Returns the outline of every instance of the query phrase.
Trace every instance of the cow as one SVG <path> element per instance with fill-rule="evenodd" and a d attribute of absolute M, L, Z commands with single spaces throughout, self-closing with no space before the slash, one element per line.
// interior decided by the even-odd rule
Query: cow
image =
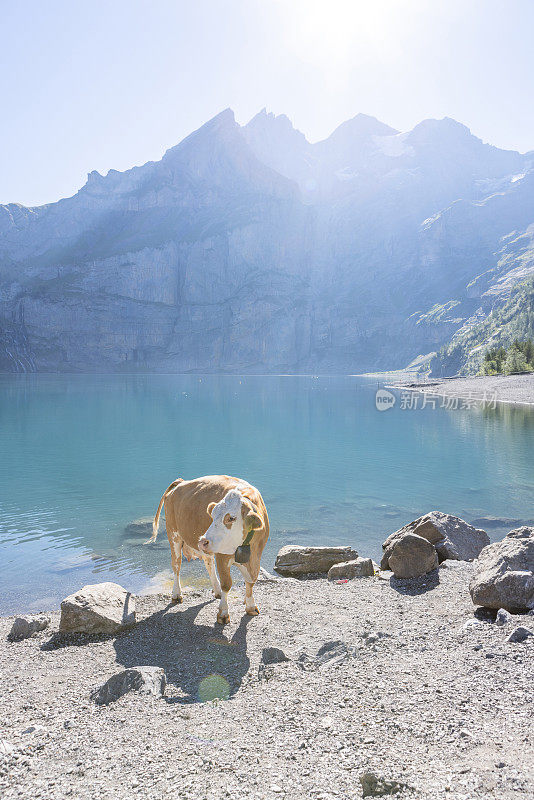
<path fill-rule="evenodd" d="M 244 480 L 224 475 L 211 475 L 190 480 L 176 479 L 166 490 L 161 498 L 153 523 L 153 533 L 147 544 L 157 539 L 161 510 L 164 505 L 167 533 L 171 551 L 171 559 L 174 576 L 172 599 L 174 603 L 182 603 L 182 592 L 180 582 L 180 571 L 183 554 L 187 559 L 202 558 L 208 572 L 215 597 L 220 599 L 216 622 L 224 625 L 230 622 L 227 597 L 232 584 L 230 566 L 235 563 L 245 579 L 245 609 L 247 614 L 253 616 L 259 614 L 253 595 L 253 587 L 259 575 L 261 555 L 269 535 L 269 519 L 263 499 L 259 491 Z"/>

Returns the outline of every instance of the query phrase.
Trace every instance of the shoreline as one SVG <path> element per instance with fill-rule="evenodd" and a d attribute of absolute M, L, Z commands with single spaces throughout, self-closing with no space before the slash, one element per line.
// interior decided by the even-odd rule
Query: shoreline
<path fill-rule="evenodd" d="M 230 625 L 215 625 L 216 603 L 208 590 L 190 589 L 181 605 L 170 606 L 168 594 L 137 596 L 137 625 L 112 637 L 58 636 L 59 612 L 52 613 L 50 627 L 19 643 L 5 640 L 13 618 L 0 617 L 0 666 L 6 690 L 0 694 L 1 737 L 13 750 L 0 760 L 0 792 L 6 800 L 31 797 L 128 800 L 139 795 L 154 800 L 169 796 L 208 800 L 228 796 L 254 800 L 318 798 L 329 800 L 362 798 L 361 777 L 370 773 L 398 787 L 395 797 L 434 800 L 465 797 L 529 800 L 534 791 L 534 751 L 530 721 L 533 714 L 534 638 L 516 645 L 505 641 L 511 630 L 522 623 L 531 626 L 532 616 L 518 616 L 500 628 L 489 614 L 477 613 L 468 592 L 471 563 L 444 561 L 437 570 L 417 579 L 397 580 L 388 572 L 340 585 L 324 580 L 263 579 L 254 588 L 261 616 L 245 617 L 240 587 L 229 594 Z M 168 679 L 163 699 L 130 692 L 109 705 L 95 706 L 89 695 L 119 670 L 138 665 L 162 667 Z M 272 647 L 283 654 L 272 659 Z"/>
<path fill-rule="evenodd" d="M 468 400 L 484 401 L 488 403 L 514 405 L 519 405 L 528 408 L 534 407 L 534 373 L 517 375 L 501 376 L 483 376 L 440 378 L 431 379 L 422 383 L 406 382 L 385 383 L 386 388 L 425 394 Z"/>

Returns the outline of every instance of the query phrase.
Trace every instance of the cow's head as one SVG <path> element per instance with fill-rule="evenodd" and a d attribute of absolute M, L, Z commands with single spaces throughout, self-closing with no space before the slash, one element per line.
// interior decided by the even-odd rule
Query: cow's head
<path fill-rule="evenodd" d="M 202 552 L 209 555 L 218 553 L 222 554 L 233 555 L 238 547 L 242 545 L 248 533 L 254 529 L 261 528 L 263 524 L 251 501 L 245 497 L 237 490 L 233 489 L 229 491 L 221 501 L 217 503 L 213 502 L 208 505 L 207 512 L 211 517 L 212 521 L 207 531 L 199 540 L 199 547 Z"/>

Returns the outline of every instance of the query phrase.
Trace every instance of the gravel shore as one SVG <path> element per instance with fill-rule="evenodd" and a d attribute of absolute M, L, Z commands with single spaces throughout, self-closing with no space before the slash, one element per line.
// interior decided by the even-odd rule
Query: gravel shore
<path fill-rule="evenodd" d="M 487 402 L 494 400 L 496 402 L 534 406 L 534 374 L 526 374 L 522 375 L 496 376 L 481 376 L 447 379 L 432 379 L 424 383 L 399 382 L 391 386 L 397 389 L 409 390 L 453 397 L 480 399 L 486 398 Z"/>
<path fill-rule="evenodd" d="M 11 644 L 5 640 L 14 618 L 0 619 L 1 739 L 8 743 L 8 754 L 0 757 L 0 795 L 4 798 L 163 798 L 209 800 L 252 798 L 362 798 L 361 774 L 370 773 L 389 782 L 380 788 L 398 797 L 515 800 L 534 797 L 534 637 L 513 645 L 505 639 L 518 624 L 534 628 L 533 616 L 518 616 L 500 628 L 489 615 L 477 617 L 468 592 L 471 564 L 447 561 L 433 573 L 416 580 L 399 581 L 388 573 L 339 585 L 323 580 L 259 582 L 255 591 L 261 615 L 245 617 L 240 586 L 230 596 L 231 624 L 223 628 L 215 624 L 216 604 L 207 590 L 189 589 L 182 605 L 171 606 L 166 595 L 138 597 L 138 624 L 132 629 L 110 638 L 58 637 L 59 614 L 53 614 L 50 628 L 25 641 Z M 106 707 L 91 702 L 89 693 L 124 666 L 153 665 L 164 668 L 168 681 L 165 698 L 157 699 L 132 692 Z M 264 648 L 280 648 L 290 660 L 271 664 L 278 655 Z"/>

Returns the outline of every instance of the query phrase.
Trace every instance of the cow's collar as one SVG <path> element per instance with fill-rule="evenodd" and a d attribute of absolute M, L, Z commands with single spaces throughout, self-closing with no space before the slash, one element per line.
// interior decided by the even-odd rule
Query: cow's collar
<path fill-rule="evenodd" d="M 243 546 L 248 546 L 250 543 L 252 539 L 254 533 L 254 529 L 252 528 L 247 535 L 244 541 L 243 542 Z"/>

